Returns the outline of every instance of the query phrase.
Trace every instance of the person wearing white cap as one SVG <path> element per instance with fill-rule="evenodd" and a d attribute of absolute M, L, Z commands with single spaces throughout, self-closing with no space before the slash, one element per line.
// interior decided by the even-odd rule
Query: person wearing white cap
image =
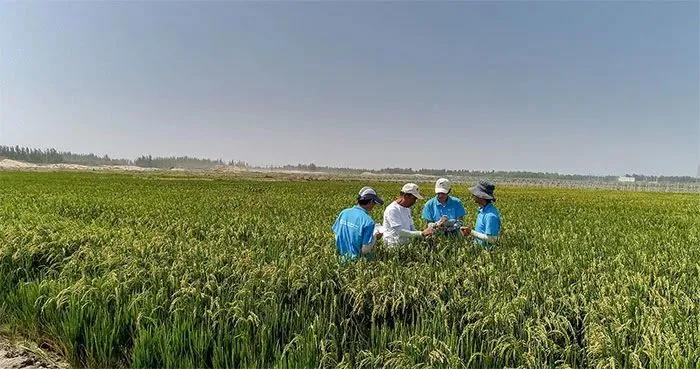
<path fill-rule="evenodd" d="M 389 246 L 394 246 L 404 244 L 415 238 L 431 236 L 434 233 L 434 229 L 428 228 L 422 231 L 416 230 L 414 224 L 411 212 L 411 208 L 417 200 L 423 198 L 420 193 L 417 185 L 413 183 L 407 183 L 402 188 L 399 197 L 385 208 L 383 217 L 384 237 L 384 242 Z"/>
<path fill-rule="evenodd" d="M 436 196 L 427 201 L 423 208 L 422 217 L 428 224 L 428 226 L 437 230 L 441 233 L 458 235 L 466 212 L 460 199 L 449 195 L 451 192 L 451 184 L 449 180 L 445 178 L 439 178 L 435 184 L 435 190 Z"/>
<path fill-rule="evenodd" d="M 369 214 L 373 209 L 376 204 L 384 204 L 383 200 L 378 196 L 375 190 L 370 187 L 363 187 L 360 191 L 357 198 L 357 205 L 341 211 L 332 227 L 335 237 L 336 245 L 338 253 L 343 260 L 353 260 L 372 251 L 376 238 L 381 238 L 381 233 L 375 233 L 375 223 Z"/>

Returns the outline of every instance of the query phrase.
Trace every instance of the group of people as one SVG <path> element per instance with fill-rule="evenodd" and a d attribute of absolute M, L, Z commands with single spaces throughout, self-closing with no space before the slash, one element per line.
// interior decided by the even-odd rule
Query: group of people
<path fill-rule="evenodd" d="M 375 206 L 385 204 L 372 187 L 363 187 L 358 194 L 356 205 L 341 211 L 332 227 L 335 237 L 338 254 L 344 259 L 354 259 L 372 252 L 377 240 L 382 239 L 386 247 L 395 247 L 409 242 L 413 239 L 444 236 L 472 238 L 477 245 L 490 248 L 497 242 L 501 227 L 501 219 L 500 214 L 494 203 L 496 199 L 494 195 L 495 185 L 487 181 L 480 181 L 470 189 L 471 195 L 478 208 L 474 228 L 464 226 L 465 209 L 460 199 L 451 195 L 451 182 L 445 178 L 439 178 L 435 184 L 435 195 L 424 204 L 421 216 L 425 223 L 424 229 L 418 231 L 414 224 L 411 209 L 418 200 L 422 200 L 418 185 L 409 182 L 403 185 L 398 198 L 387 206 L 383 212 L 383 224 L 376 224 L 370 215 Z"/>

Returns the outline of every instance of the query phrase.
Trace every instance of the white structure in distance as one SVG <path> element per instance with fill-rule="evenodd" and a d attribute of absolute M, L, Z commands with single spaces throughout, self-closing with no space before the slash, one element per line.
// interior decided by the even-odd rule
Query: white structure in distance
<path fill-rule="evenodd" d="M 635 182 L 635 178 L 630 176 L 625 176 L 627 175 L 618 177 L 618 181 L 621 182 Z"/>

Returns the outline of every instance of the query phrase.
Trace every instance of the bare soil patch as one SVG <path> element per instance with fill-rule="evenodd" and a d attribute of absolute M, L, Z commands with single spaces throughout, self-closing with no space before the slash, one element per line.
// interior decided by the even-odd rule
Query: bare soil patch
<path fill-rule="evenodd" d="M 4 337 L 0 337 L 0 368 L 5 369 L 67 369 L 71 367 L 56 354 L 42 349 L 30 342 L 20 341 L 12 341 Z"/>

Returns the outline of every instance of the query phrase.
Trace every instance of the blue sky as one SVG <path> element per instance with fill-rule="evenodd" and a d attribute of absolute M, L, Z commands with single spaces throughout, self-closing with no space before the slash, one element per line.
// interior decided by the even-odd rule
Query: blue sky
<path fill-rule="evenodd" d="M 680 2 L 507 2 L 315 3 L 152 2 L 0 3 L 0 144 L 46 147 L 132 158 L 141 154 L 198 156 L 249 161 L 255 164 L 309 163 L 369 168 L 414 167 L 550 171 L 566 173 L 695 175 L 700 153 L 700 11 L 698 1 Z"/>

